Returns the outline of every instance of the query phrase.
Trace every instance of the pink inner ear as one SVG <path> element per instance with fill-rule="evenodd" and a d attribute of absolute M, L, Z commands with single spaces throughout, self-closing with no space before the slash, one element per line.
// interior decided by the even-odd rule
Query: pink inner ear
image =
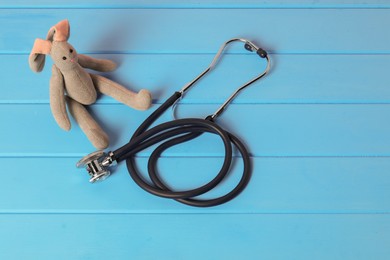
<path fill-rule="evenodd" d="M 34 43 L 34 45 L 32 49 L 31 54 L 49 54 L 51 50 L 51 47 L 52 45 L 50 41 L 41 39 L 36 39 Z"/>
<path fill-rule="evenodd" d="M 56 41 L 65 41 L 68 39 L 69 35 L 69 24 L 68 20 L 62 20 L 54 26 L 55 30 L 55 32 L 53 40 Z"/>

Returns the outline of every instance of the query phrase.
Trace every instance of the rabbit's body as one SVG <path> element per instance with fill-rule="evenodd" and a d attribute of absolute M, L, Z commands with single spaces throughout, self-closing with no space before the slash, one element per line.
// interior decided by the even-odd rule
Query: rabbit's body
<path fill-rule="evenodd" d="M 39 72 L 43 69 L 45 61 L 45 54 L 49 54 L 53 60 L 52 76 L 50 82 L 50 106 L 54 117 L 58 125 L 65 130 L 69 130 L 71 127 L 67 112 L 67 108 L 81 128 L 95 147 L 99 149 L 103 149 L 107 147 L 109 142 L 108 136 L 92 117 L 84 106 L 92 104 L 96 101 L 98 92 L 108 95 L 127 105 L 137 109 L 144 110 L 150 107 L 151 103 L 151 96 L 149 91 L 145 90 L 135 93 L 112 81 L 102 76 L 91 74 L 83 69 L 86 68 L 104 72 L 111 71 L 116 68 L 116 64 L 109 60 L 101 60 L 86 56 L 77 54 L 76 50 L 67 41 L 69 37 L 69 22 L 66 20 L 60 22 L 55 26 L 51 28 L 47 36 L 47 40 L 37 39 L 29 58 L 30 67 L 34 71 Z"/>
<path fill-rule="evenodd" d="M 67 95 L 76 101 L 84 105 L 89 105 L 95 103 L 97 98 L 97 92 L 93 82 L 89 73 L 87 73 L 78 63 L 75 68 L 72 70 L 65 71 L 61 71 L 62 73 L 65 85 L 65 88 Z"/>
<path fill-rule="evenodd" d="M 79 56 L 76 51 L 72 45 L 65 41 L 60 42 L 54 41 L 50 50 L 50 54 L 55 66 L 59 70 L 63 77 L 64 85 L 67 95 L 76 101 L 84 105 L 88 105 L 92 104 L 96 101 L 97 97 L 96 89 L 94 85 L 90 75 L 79 63 Z"/>

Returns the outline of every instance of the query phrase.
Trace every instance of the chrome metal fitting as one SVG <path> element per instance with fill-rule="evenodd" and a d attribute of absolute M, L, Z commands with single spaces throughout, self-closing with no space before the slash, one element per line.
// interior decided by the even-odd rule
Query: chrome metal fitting
<path fill-rule="evenodd" d="M 79 161 L 77 162 L 76 167 L 80 168 L 85 167 L 90 177 L 89 183 L 94 183 L 98 181 L 102 181 L 106 179 L 106 178 L 110 176 L 110 171 L 108 170 L 109 166 L 117 164 L 113 157 L 113 153 L 112 152 L 108 152 L 108 154 L 101 150 L 90 154 L 84 157 Z"/>

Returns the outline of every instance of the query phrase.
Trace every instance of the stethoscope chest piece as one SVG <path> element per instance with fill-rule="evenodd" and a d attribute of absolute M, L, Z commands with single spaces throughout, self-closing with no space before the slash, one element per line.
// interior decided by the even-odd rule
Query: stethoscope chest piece
<path fill-rule="evenodd" d="M 119 162 L 125 161 L 130 176 L 141 188 L 150 193 L 157 196 L 172 199 L 187 205 L 199 207 L 209 207 L 222 204 L 236 197 L 248 184 L 251 174 L 251 165 L 250 154 L 238 137 L 220 127 L 215 120 L 241 91 L 267 74 L 270 68 L 270 60 L 266 51 L 258 47 L 253 43 L 243 38 L 234 38 L 224 43 L 219 50 L 210 65 L 194 79 L 185 85 L 181 90 L 174 93 L 141 124 L 133 134 L 129 142 L 114 151 L 107 152 L 99 151 L 87 155 L 77 163 L 77 168 L 85 167 L 89 175 L 91 183 L 103 180 L 110 176 L 109 166 L 114 165 Z M 218 62 L 225 48 L 232 42 L 243 42 L 246 50 L 254 52 L 261 58 L 267 61 L 266 69 L 260 74 L 237 88 L 215 112 L 204 119 L 194 118 L 175 119 L 152 127 L 153 123 L 170 107 L 174 109 L 176 104 L 183 96 L 187 90 L 212 70 Z M 173 146 L 195 139 L 205 133 L 214 134 L 220 137 L 224 145 L 225 151 L 225 158 L 221 168 L 210 182 L 193 189 L 176 191 L 167 186 L 159 176 L 159 172 L 157 168 L 157 160 L 165 150 Z M 242 176 L 236 186 L 229 192 L 224 195 L 210 199 L 203 199 L 197 197 L 212 190 L 223 181 L 231 169 L 233 154 L 232 146 L 240 154 L 243 162 Z M 137 153 L 155 145 L 157 145 L 149 157 L 147 168 L 150 177 L 145 179 L 138 167 L 135 159 Z"/>
<path fill-rule="evenodd" d="M 110 157 L 108 154 L 101 150 L 99 150 L 83 157 L 80 161 L 77 162 L 76 167 L 81 168 L 85 167 L 87 171 L 90 176 L 90 178 L 89 182 L 92 183 L 105 180 L 111 174 L 108 168 L 112 163 L 112 161 L 110 161 Z"/>

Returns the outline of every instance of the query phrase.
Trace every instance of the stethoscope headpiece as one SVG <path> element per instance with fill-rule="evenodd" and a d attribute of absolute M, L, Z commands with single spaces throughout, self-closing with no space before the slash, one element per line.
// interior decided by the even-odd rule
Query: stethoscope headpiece
<path fill-rule="evenodd" d="M 260 48 L 250 41 L 242 38 L 233 38 L 223 44 L 209 66 L 193 80 L 185 85 L 181 90 L 177 91 L 158 108 L 137 128 L 129 142 L 112 152 L 97 151 L 86 156 L 77 163 L 77 167 L 85 167 L 90 177 L 90 183 L 106 179 L 110 175 L 109 166 L 125 160 L 130 175 L 139 186 L 150 193 L 161 197 L 173 199 L 188 205 L 200 207 L 212 207 L 226 202 L 236 197 L 248 184 L 251 174 L 251 162 L 249 152 L 239 138 L 221 128 L 214 121 L 240 92 L 247 87 L 267 74 L 270 68 L 270 60 L 266 51 Z M 231 43 L 238 41 L 244 43 L 244 48 L 248 51 L 255 53 L 261 58 L 267 61 L 266 68 L 259 75 L 240 86 L 228 97 L 218 110 L 204 119 L 191 118 L 174 120 L 151 127 L 154 122 L 171 106 L 175 107 L 176 103 L 190 87 L 212 70 L 218 62 L 226 47 Z M 175 191 L 166 186 L 159 176 L 157 169 L 157 161 L 163 151 L 171 147 L 192 140 L 204 133 L 218 134 L 224 144 L 225 150 L 225 159 L 222 167 L 214 179 L 208 183 L 197 188 L 183 191 Z M 211 199 L 197 199 L 196 197 L 208 192 L 217 186 L 228 174 L 231 168 L 233 155 L 232 145 L 241 153 L 243 164 L 243 172 L 240 181 L 231 191 L 222 196 Z M 137 153 L 156 144 L 159 144 L 150 157 L 148 163 L 148 170 L 150 181 L 144 179 L 136 165 L 135 158 Z"/>
<path fill-rule="evenodd" d="M 190 82 L 184 85 L 182 89 L 180 90 L 181 96 L 172 106 L 172 114 L 174 119 L 176 119 L 175 115 L 175 111 L 177 103 L 183 96 L 185 92 L 189 90 L 192 86 L 207 74 L 214 69 L 220 60 L 224 52 L 231 43 L 238 42 L 244 43 L 244 47 L 247 51 L 256 53 L 259 57 L 266 60 L 267 62 L 266 68 L 259 75 L 240 86 L 234 91 L 231 95 L 218 109 L 211 117 L 214 119 L 220 115 L 238 94 L 243 90 L 266 75 L 270 71 L 271 62 L 266 51 L 256 45 L 252 42 L 246 39 L 242 38 L 232 38 L 224 43 L 220 48 L 217 53 L 214 57 L 210 65 L 194 79 Z"/>

